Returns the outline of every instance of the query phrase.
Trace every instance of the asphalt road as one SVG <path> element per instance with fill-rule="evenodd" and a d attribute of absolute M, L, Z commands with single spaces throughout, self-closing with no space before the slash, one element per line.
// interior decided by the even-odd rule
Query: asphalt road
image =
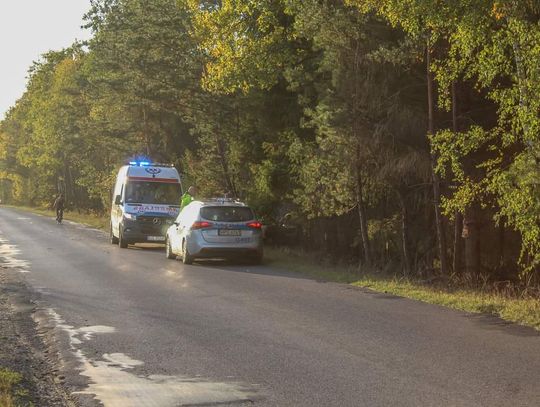
<path fill-rule="evenodd" d="M 52 219 L 5 208 L 0 208 L 0 263 L 16 272 L 25 272 L 24 278 L 38 295 L 40 311 L 35 314 L 43 332 L 53 332 L 64 362 L 61 374 L 80 405 L 133 406 L 227 405 L 286 406 L 540 406 L 540 337 L 536 331 L 483 316 L 478 316 L 334 283 L 323 283 L 265 267 L 208 262 L 185 267 L 181 262 L 167 260 L 162 249 L 123 249 L 110 245 L 106 233 L 70 223 L 57 225 Z"/>

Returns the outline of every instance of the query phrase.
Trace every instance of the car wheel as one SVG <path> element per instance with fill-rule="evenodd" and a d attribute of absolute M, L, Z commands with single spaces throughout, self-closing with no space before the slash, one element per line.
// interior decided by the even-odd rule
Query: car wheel
<path fill-rule="evenodd" d="M 110 230 L 110 243 L 114 245 L 115 245 L 119 243 L 119 239 L 115 236 L 114 235 L 112 227 L 112 225 L 111 223 Z"/>
<path fill-rule="evenodd" d="M 182 249 L 182 259 L 183 263 L 189 265 L 193 263 L 194 259 L 192 255 L 190 255 L 187 247 L 187 243 L 185 239 L 183 240 Z"/>
<path fill-rule="evenodd" d="M 118 244 L 120 248 L 126 248 L 128 247 L 128 243 L 127 242 L 124 238 L 123 235 L 122 228 L 120 225 L 119 232 Z"/>
<path fill-rule="evenodd" d="M 170 241 L 170 240 L 167 236 L 166 243 L 166 257 L 169 259 L 176 259 L 177 256 L 173 253 Z"/>

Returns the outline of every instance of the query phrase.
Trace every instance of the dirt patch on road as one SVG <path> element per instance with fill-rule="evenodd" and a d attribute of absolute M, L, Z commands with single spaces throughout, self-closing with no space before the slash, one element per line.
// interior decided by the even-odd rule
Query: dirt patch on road
<path fill-rule="evenodd" d="M 0 268 L 0 369 L 18 373 L 22 376 L 21 380 L 13 389 L 17 406 L 37 406 L 42 407 L 55 406 L 74 406 L 67 392 L 62 385 L 63 377 L 59 375 L 59 364 L 56 352 L 50 351 L 47 346 L 32 317 L 35 307 L 33 295 L 24 282 L 21 274 Z"/>

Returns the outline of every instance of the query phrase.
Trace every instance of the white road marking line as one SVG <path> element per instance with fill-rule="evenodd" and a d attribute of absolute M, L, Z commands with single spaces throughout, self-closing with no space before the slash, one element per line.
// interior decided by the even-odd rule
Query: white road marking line
<path fill-rule="evenodd" d="M 4 238 L 0 235 L 0 266 L 4 268 L 12 269 L 16 269 L 22 273 L 29 273 L 31 263 L 26 260 L 16 258 L 21 252 L 16 245 L 10 244 L 8 240 Z"/>

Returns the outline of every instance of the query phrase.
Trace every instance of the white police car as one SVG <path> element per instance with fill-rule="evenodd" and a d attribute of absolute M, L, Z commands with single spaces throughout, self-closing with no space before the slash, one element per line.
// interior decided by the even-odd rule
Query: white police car
<path fill-rule="evenodd" d="M 186 206 L 180 213 L 173 225 L 168 228 L 166 235 L 166 255 L 170 260 L 180 256 L 185 264 L 191 264 L 195 259 L 210 258 L 243 259 L 258 264 L 262 262 L 263 254 L 262 224 L 257 220 L 251 208 L 240 202 L 228 200 L 215 199 L 207 201 L 195 201 Z"/>

